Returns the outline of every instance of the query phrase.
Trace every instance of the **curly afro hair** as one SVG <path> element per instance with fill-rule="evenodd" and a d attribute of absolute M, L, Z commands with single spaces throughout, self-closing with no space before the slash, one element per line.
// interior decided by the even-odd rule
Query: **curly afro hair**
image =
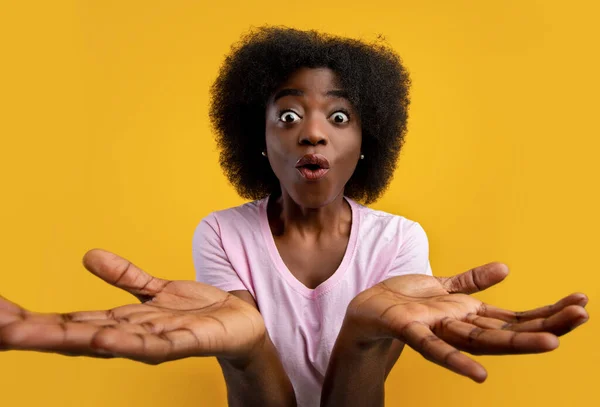
<path fill-rule="evenodd" d="M 362 151 L 366 158 L 358 166 L 345 187 L 344 195 L 365 204 L 376 201 L 384 192 L 392 178 L 405 135 L 409 100 L 410 78 L 397 53 L 381 41 L 366 43 L 358 40 L 333 36 L 313 31 L 304 31 L 283 27 L 262 27 L 251 31 L 242 37 L 239 43 L 233 45 L 211 90 L 210 120 L 215 130 L 220 154 L 220 166 L 241 197 L 249 199 L 261 199 L 270 194 L 280 194 L 280 183 L 261 153 L 265 148 L 266 109 L 268 100 L 275 91 L 292 73 L 301 68 L 328 68 L 335 72 L 359 116 L 362 127 Z"/>

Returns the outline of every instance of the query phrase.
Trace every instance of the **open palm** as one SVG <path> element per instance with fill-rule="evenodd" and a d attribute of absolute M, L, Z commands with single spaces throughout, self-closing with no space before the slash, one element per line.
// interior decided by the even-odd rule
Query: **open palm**
<path fill-rule="evenodd" d="M 260 314 L 254 307 L 240 299 L 214 287 L 193 281 L 169 281 L 150 276 L 123 258 L 102 250 L 92 250 L 83 258 L 86 268 L 105 281 L 136 296 L 142 303 L 127 305 L 108 310 L 52 314 L 29 312 L 17 305 L 0 297 L 0 350 L 31 350 L 99 357 L 122 357 L 153 364 L 193 356 L 217 356 L 239 360 L 249 358 L 254 348 L 264 341 L 266 333 L 265 325 Z"/>
<path fill-rule="evenodd" d="M 484 367 L 459 351 L 464 351 L 474 354 L 501 354 L 534 353 L 550 351 L 558 346 L 558 336 L 568 332 L 588 319 L 587 313 L 584 308 L 588 298 L 582 294 L 573 294 L 552 305 L 525 312 L 514 312 L 487 305 L 469 295 L 450 293 L 442 283 L 443 279 L 422 275 L 406 275 L 389 279 L 359 294 L 350 304 L 347 315 L 353 326 L 357 327 L 358 337 L 366 341 L 387 338 L 398 338 L 428 359 L 458 373 L 469 377 L 478 382 L 484 381 L 487 375 Z"/>

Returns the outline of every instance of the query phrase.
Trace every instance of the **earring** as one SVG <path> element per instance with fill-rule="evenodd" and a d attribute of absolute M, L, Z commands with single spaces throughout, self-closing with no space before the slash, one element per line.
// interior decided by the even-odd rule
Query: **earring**
<path fill-rule="evenodd" d="M 364 159 L 364 155 L 362 153 L 360 156 L 361 161 L 362 160 Z"/>
<path fill-rule="evenodd" d="M 263 157 L 266 157 L 267 155 L 265 151 L 261 151 L 263 152 L 261 153 Z"/>

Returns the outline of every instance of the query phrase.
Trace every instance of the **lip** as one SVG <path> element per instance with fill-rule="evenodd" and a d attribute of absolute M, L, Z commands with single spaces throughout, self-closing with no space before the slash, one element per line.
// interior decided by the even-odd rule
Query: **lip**
<path fill-rule="evenodd" d="M 309 181 L 316 181 L 322 178 L 326 175 L 330 168 L 330 164 L 327 158 L 320 154 L 306 154 L 298 160 L 296 164 L 296 168 L 302 177 Z M 318 166 L 318 168 L 312 169 L 307 167 L 307 165 L 313 165 Z"/>
<path fill-rule="evenodd" d="M 308 165 L 318 165 L 322 169 L 330 169 L 330 164 L 327 158 L 320 154 L 306 154 L 298 160 L 296 164 L 296 168 L 302 167 Z"/>
<path fill-rule="evenodd" d="M 315 170 L 304 167 L 301 167 L 297 168 L 298 171 L 302 177 L 309 181 L 316 181 L 322 178 L 326 175 L 329 170 L 329 169 L 322 168 L 316 169 Z"/>

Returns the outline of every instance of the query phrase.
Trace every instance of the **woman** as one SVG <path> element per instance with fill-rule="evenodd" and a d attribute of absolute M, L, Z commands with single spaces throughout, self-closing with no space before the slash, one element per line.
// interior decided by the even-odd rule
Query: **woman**
<path fill-rule="evenodd" d="M 390 182 L 406 130 L 409 78 L 398 57 L 385 46 L 282 28 L 262 28 L 246 36 L 229 55 L 214 86 L 211 114 L 221 152 L 221 165 L 241 196 L 254 200 L 239 207 L 216 212 L 203 219 L 194 234 L 193 252 L 198 281 L 170 281 L 150 276 L 122 258 L 101 250 L 92 250 L 83 257 L 86 268 L 104 280 L 135 295 L 142 303 L 109 310 L 63 314 L 36 314 L 3 299 L 0 303 L 0 345 L 4 349 L 24 349 L 100 357 L 122 357 L 153 364 L 193 356 L 217 356 L 226 381 L 230 406 L 383 405 L 384 381 L 406 343 L 429 360 L 481 383 L 487 376 L 482 366 L 462 353 L 485 354 L 537 353 L 557 348 L 557 338 L 587 320 L 585 295 L 573 294 L 550 306 L 522 313 L 500 310 L 466 295 L 497 283 L 507 275 L 507 267 L 495 262 L 450 278 L 431 277 L 426 234 L 417 222 L 362 206 L 378 199 Z"/>

